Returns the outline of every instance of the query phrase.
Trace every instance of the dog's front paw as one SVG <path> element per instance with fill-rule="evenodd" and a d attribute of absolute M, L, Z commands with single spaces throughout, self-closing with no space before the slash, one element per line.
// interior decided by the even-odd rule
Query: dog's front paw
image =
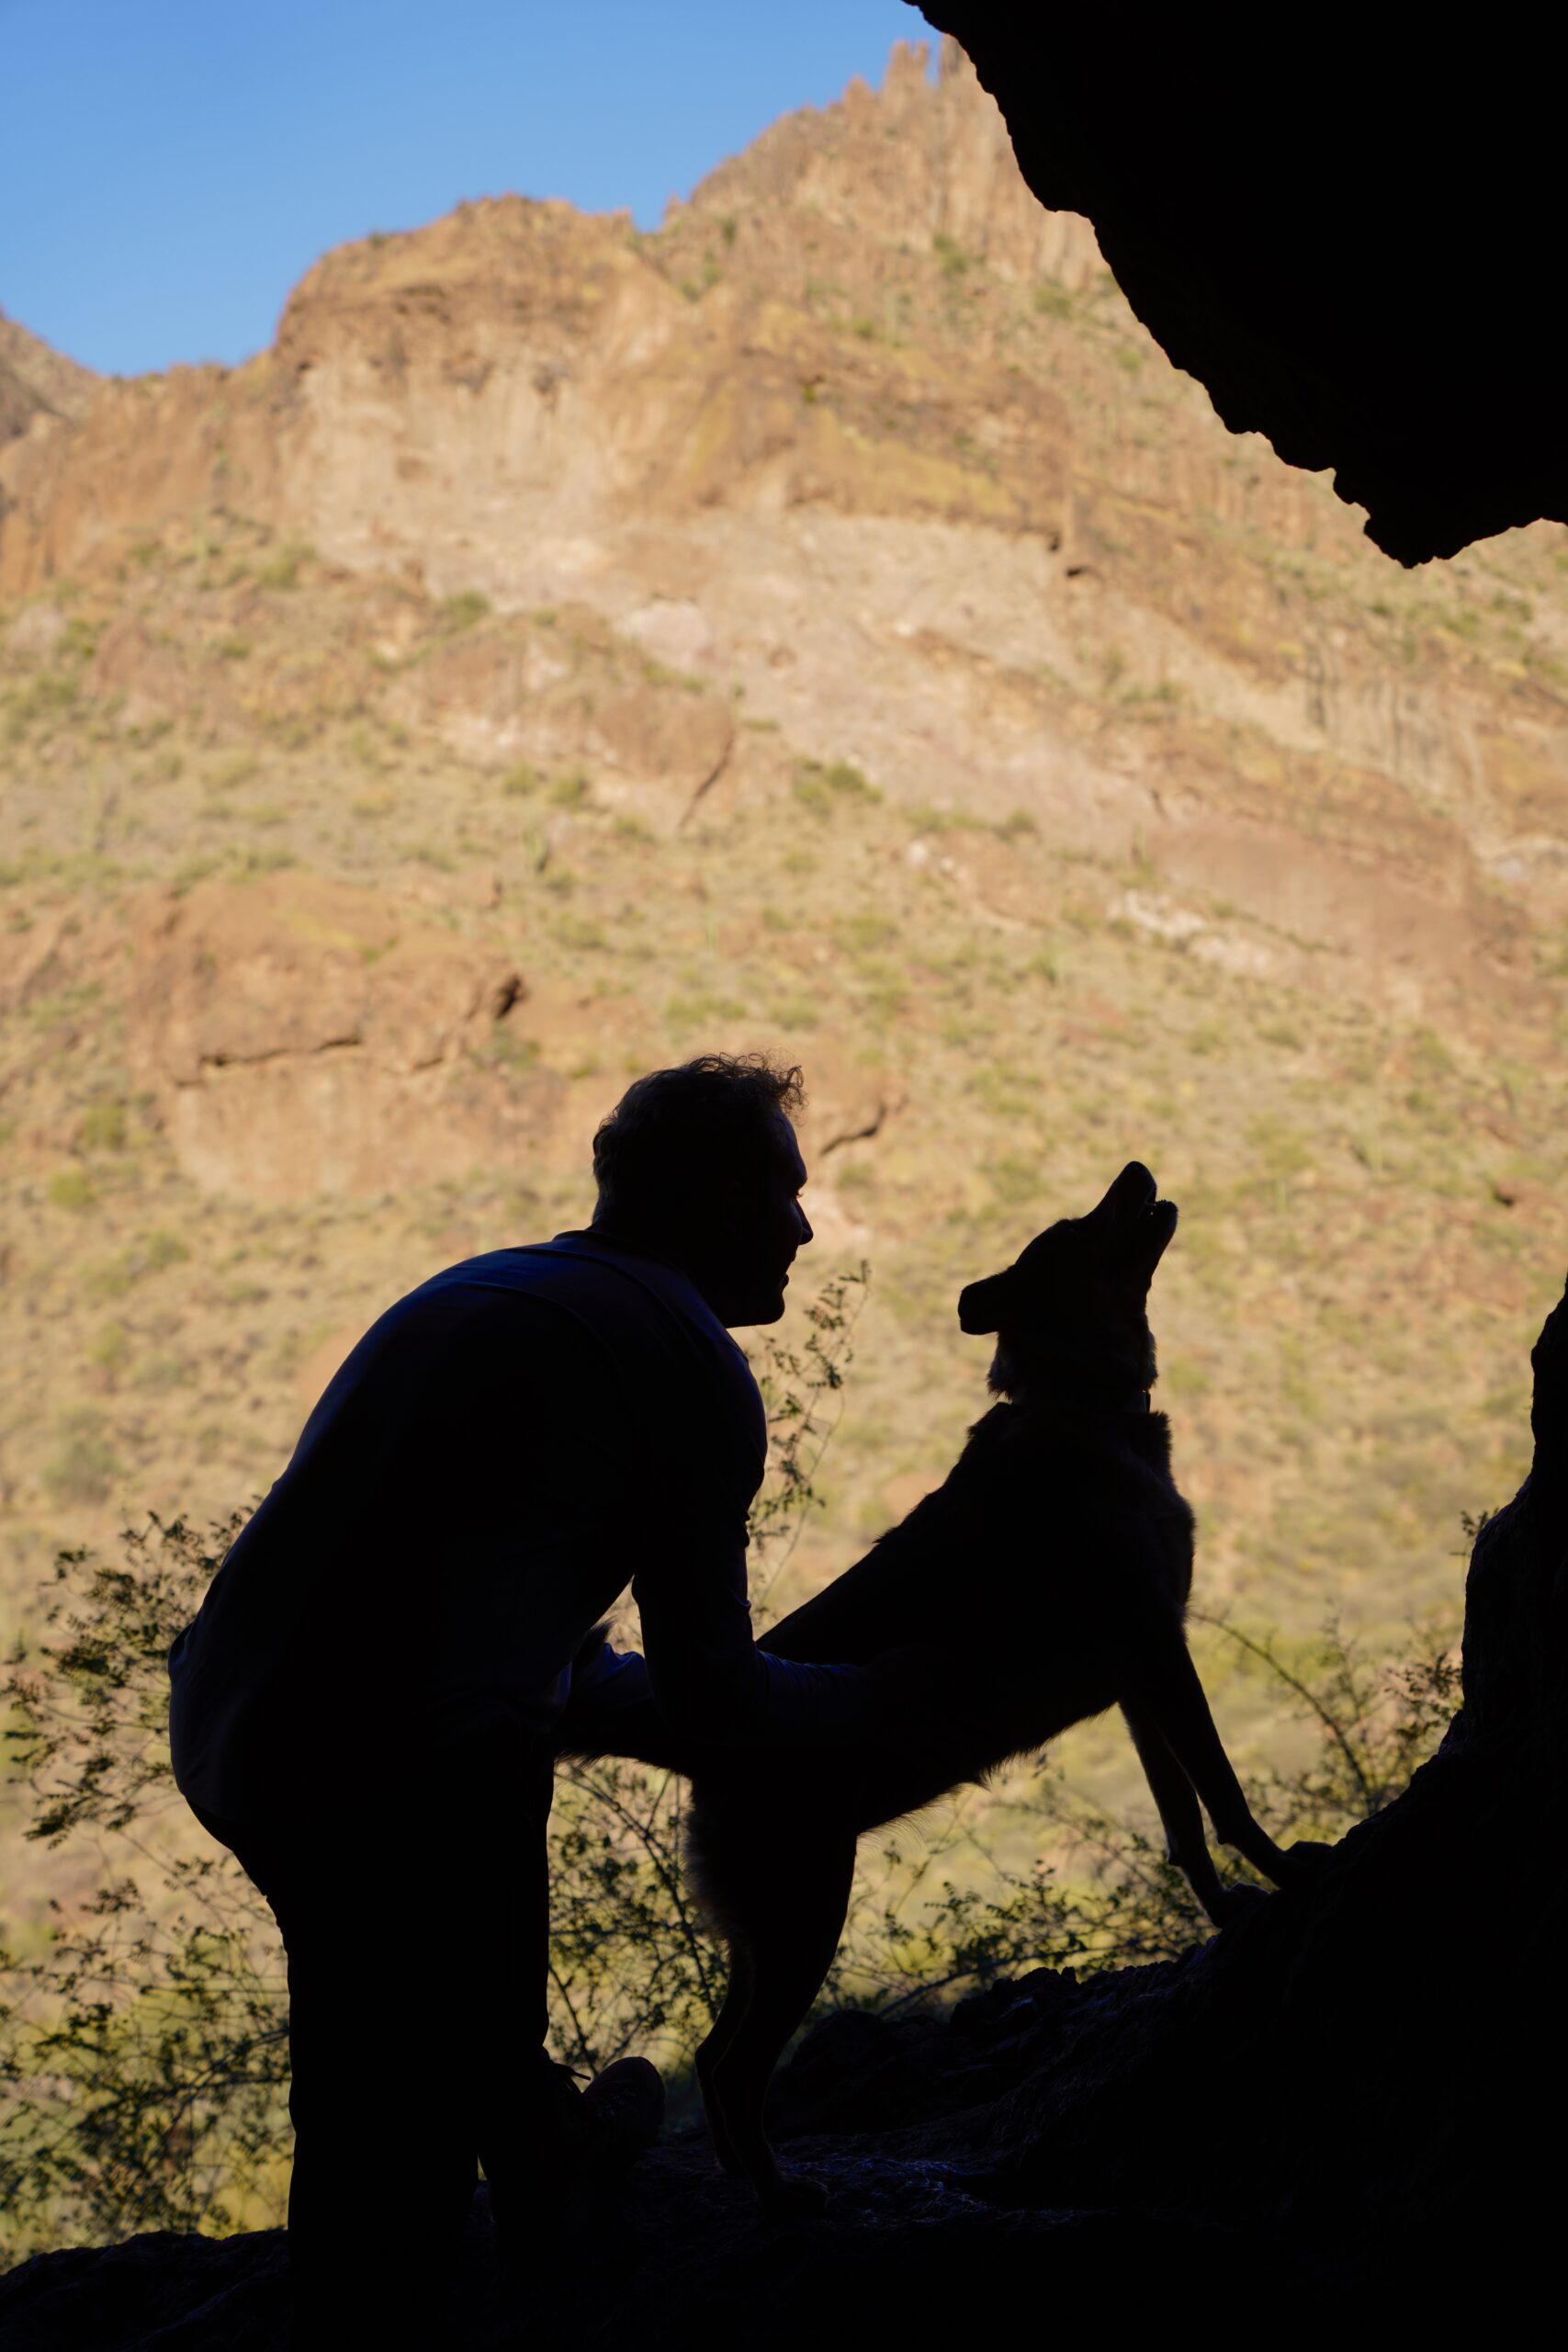
<path fill-rule="evenodd" d="M 1334 1850 L 1332 1846 L 1319 1841 L 1302 1839 L 1281 1850 L 1281 1859 L 1286 1867 L 1280 1881 L 1283 1885 L 1307 1884 L 1319 1874 Z"/>
<path fill-rule="evenodd" d="M 1266 1890 L 1249 1883 L 1242 1882 L 1224 1888 L 1218 1904 L 1210 1913 L 1216 1926 L 1222 1929 L 1240 1923 L 1252 1916 L 1269 1899 Z"/>

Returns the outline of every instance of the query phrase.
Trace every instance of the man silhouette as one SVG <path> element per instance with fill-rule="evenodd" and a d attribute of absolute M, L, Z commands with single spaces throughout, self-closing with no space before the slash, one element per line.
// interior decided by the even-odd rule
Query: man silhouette
<path fill-rule="evenodd" d="M 544 1852 L 556 1733 L 569 1697 L 576 1721 L 652 1699 L 681 1740 L 774 1750 L 834 1745 L 863 1720 L 872 1681 L 853 1668 L 784 1664 L 753 1646 L 746 1595 L 747 1514 L 763 1469 L 767 1429 L 760 1393 L 729 1328 L 776 1321 L 795 1254 L 812 1236 L 799 1196 L 807 1176 L 789 1116 L 801 1099 L 799 1071 L 715 1055 L 637 1080 L 594 1136 L 598 1205 L 589 1229 L 467 1260 L 393 1305 L 349 1355 L 310 1417 L 288 1467 L 240 1535 L 172 1656 L 171 1736 L 176 1782 L 207 1828 L 231 1848 L 275 1910 L 288 1951 L 295 2154 L 288 2229 L 300 2341 L 440 2344 L 444 2294 L 480 2162 L 502 2236 L 518 2248 L 608 2151 L 624 2156 L 656 2135 L 662 2089 L 644 2061 L 623 2061 L 583 2094 L 544 2054 L 549 1928 Z M 613 1654 L 593 1629 L 629 1579 L 640 1610 L 646 1657 Z"/>

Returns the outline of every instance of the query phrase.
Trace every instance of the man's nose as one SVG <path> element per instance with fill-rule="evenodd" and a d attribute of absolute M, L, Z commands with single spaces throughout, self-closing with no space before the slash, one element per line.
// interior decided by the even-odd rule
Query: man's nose
<path fill-rule="evenodd" d="M 813 1228 L 803 1207 L 797 1202 L 795 1206 L 799 1230 L 799 1240 L 797 1246 L 804 1247 L 814 1238 Z"/>

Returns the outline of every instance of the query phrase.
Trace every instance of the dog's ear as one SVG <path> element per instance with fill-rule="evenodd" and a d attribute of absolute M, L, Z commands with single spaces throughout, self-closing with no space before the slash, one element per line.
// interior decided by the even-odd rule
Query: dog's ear
<path fill-rule="evenodd" d="M 960 1294 L 958 1311 L 961 1330 L 967 1335 L 976 1336 L 998 1333 L 1007 1317 L 1013 1292 L 1013 1269 L 1010 1268 L 1002 1272 L 967 1285 Z"/>

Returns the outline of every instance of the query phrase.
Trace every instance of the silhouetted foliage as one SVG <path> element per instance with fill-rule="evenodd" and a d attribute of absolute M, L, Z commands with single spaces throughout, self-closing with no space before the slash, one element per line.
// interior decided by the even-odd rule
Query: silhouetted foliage
<path fill-rule="evenodd" d="M 156 1520 L 126 1533 L 117 1566 L 76 1549 L 59 1555 L 50 1640 L 10 1664 L 12 1770 L 32 1808 L 28 1837 L 81 1857 L 87 1894 L 56 1904 L 45 1949 L 4 1958 L 9 2001 L 0 2011 L 0 2089 L 8 2109 L 0 2173 L 13 2258 L 40 2245 L 161 2227 L 216 2231 L 281 2216 L 287 2173 L 287 2001 L 281 1950 L 266 1906 L 227 1852 L 201 1853 L 168 1762 L 166 1654 L 243 1522 L 242 1515 L 204 1529 Z M 1145 1834 L 1085 1802 L 1048 1771 L 1029 1805 L 1041 1858 L 1024 1872 L 998 1868 L 958 1803 L 910 1861 L 897 1838 L 863 1858 L 855 1903 L 820 2005 L 895 2007 L 1040 1966 L 1089 1968 L 1171 1956 L 1210 1932 L 1184 1881 Z M 609 1760 L 561 1769 L 551 1827 L 553 2041 L 558 2057 L 590 2070 L 637 2046 L 680 2066 L 705 2031 L 722 1989 L 722 1964 L 692 1908 L 679 1860 L 684 1789 L 675 1776 Z M 1317 1727 L 1316 1754 L 1300 1773 L 1262 1779 L 1259 1808 L 1275 1832 L 1330 1838 L 1391 1800 L 1441 1735 L 1458 1671 L 1448 1644 L 1433 1641 L 1414 1663 L 1367 1658 L 1333 1629 L 1307 1664 L 1283 1657 L 1270 1636 L 1222 1629 Z M 773 1438 L 769 1477 L 752 1521 L 759 1615 L 817 1498 L 813 1481 L 837 1419 L 864 1269 L 831 1283 L 811 1308 L 802 1348 L 766 1343 L 759 1364 Z M 389 1905 L 385 1944 L 366 1963 L 393 1967 L 402 1923 Z"/>

